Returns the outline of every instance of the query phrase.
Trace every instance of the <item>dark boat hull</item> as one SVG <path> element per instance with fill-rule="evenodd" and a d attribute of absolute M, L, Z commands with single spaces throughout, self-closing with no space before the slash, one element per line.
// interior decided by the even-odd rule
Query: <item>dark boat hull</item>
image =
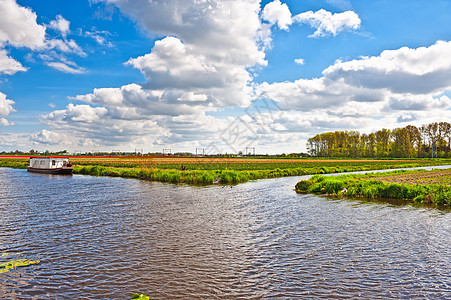
<path fill-rule="evenodd" d="M 65 174 L 67 175 L 72 174 L 74 168 L 70 167 L 53 168 L 51 169 L 43 168 L 39 168 L 27 167 L 27 171 L 30 172 L 40 173 L 51 174 Z"/>

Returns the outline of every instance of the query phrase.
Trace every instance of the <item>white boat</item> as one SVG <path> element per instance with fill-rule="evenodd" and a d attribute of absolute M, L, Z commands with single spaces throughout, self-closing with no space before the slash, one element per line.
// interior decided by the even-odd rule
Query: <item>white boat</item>
<path fill-rule="evenodd" d="M 68 158 L 41 157 L 30 157 L 30 163 L 27 169 L 30 172 L 44 173 L 51 174 L 72 174 L 73 168 Z"/>

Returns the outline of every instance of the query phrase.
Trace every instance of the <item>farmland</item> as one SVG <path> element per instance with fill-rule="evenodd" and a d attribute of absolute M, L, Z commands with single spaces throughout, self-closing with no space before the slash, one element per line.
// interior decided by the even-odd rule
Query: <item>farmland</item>
<path fill-rule="evenodd" d="M 125 168 L 151 168 L 181 170 L 229 170 L 240 171 L 285 169 L 304 168 L 324 168 L 323 173 L 330 173 L 327 169 L 332 168 L 332 173 L 345 171 L 350 168 L 356 168 L 363 167 L 366 169 L 379 169 L 379 166 L 387 166 L 382 169 L 390 167 L 396 168 L 403 167 L 407 165 L 421 166 L 425 166 L 441 164 L 446 164 L 451 161 L 441 160 L 368 160 L 334 159 L 295 159 L 251 158 L 151 158 L 72 158 L 71 161 L 76 165 L 82 166 L 91 165 L 97 165 L 106 167 Z"/>
<path fill-rule="evenodd" d="M 309 179 L 298 182 L 295 188 L 298 193 L 312 193 L 355 197 L 378 198 L 388 198 L 405 199 L 422 203 L 432 203 L 438 205 L 447 206 L 451 205 L 451 169 L 445 170 L 434 170 L 430 171 L 420 170 L 413 170 L 409 171 L 403 170 L 389 172 L 382 175 L 378 173 L 358 174 L 350 174 L 331 177 L 319 176 L 314 176 Z"/>
<path fill-rule="evenodd" d="M 446 170 L 424 171 L 416 171 L 399 173 L 391 175 L 383 176 L 379 176 L 371 179 L 375 180 L 379 180 L 385 182 L 399 183 L 414 184 L 428 185 L 429 184 L 443 184 L 451 187 L 451 169 L 444 169 Z"/>
<path fill-rule="evenodd" d="M 241 158 L 197 158 L 157 157 L 153 158 L 145 157 L 140 158 L 104 157 L 71 157 L 70 159 L 73 164 L 75 174 L 137 178 L 147 180 L 177 183 L 204 184 L 220 183 L 225 184 L 234 184 L 256 179 L 315 174 L 325 174 L 358 171 L 405 168 L 449 164 L 451 160 L 439 159 L 378 160 L 324 159 Z M 0 158 L 0 166 L 19 168 L 26 168 L 28 159 L 23 157 Z"/>

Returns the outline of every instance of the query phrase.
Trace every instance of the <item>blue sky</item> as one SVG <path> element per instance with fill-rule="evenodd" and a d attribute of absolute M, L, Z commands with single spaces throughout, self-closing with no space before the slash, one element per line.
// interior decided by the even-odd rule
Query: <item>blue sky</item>
<path fill-rule="evenodd" d="M 305 152 L 306 139 L 320 132 L 339 130 L 354 130 L 369 132 L 382 128 L 392 128 L 451 120 L 451 1 L 366 1 L 332 0 L 275 1 L 105 0 L 76 1 L 0 0 L 0 150 L 64 150 L 73 151 L 112 150 L 132 151 L 136 148 L 149 152 L 166 150 L 195 152 L 200 146 L 208 153 L 245 151 L 246 147 L 255 147 L 257 153 Z"/>

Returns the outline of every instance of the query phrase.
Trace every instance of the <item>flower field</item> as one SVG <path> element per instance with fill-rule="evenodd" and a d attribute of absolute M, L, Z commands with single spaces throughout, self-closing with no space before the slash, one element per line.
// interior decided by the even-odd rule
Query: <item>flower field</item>
<path fill-rule="evenodd" d="M 159 158 L 81 158 L 70 158 L 74 165 L 84 166 L 85 165 L 97 165 L 106 167 L 129 168 L 151 168 L 181 170 L 233 170 L 238 171 L 286 169 L 301 168 L 333 168 L 336 172 L 340 172 L 343 168 L 345 173 L 348 167 L 362 167 L 366 169 L 371 168 L 379 169 L 379 166 L 383 166 L 396 168 L 405 167 L 406 165 L 423 166 L 446 164 L 451 163 L 451 160 L 431 160 L 427 159 L 423 160 L 419 159 L 411 160 L 371 160 L 365 159 L 359 160 L 341 159 L 299 159 L 255 158 Z M 325 173 L 330 173 L 325 170 Z"/>
<path fill-rule="evenodd" d="M 290 176 L 297 176 L 313 174 L 325 174 L 358 171 L 405 168 L 451 164 L 450 159 L 417 159 L 395 160 L 374 160 L 364 159 L 360 160 L 340 159 L 304 159 L 282 158 L 196 158 L 158 157 L 152 158 L 148 157 L 136 158 L 108 157 L 70 157 L 75 174 L 81 174 L 99 176 L 109 176 L 135 178 L 147 180 L 177 183 L 204 184 L 220 183 L 225 184 L 234 184 L 256 179 L 271 178 Z M 0 167 L 26 168 L 28 161 L 27 157 L 6 157 L 0 159 Z"/>

